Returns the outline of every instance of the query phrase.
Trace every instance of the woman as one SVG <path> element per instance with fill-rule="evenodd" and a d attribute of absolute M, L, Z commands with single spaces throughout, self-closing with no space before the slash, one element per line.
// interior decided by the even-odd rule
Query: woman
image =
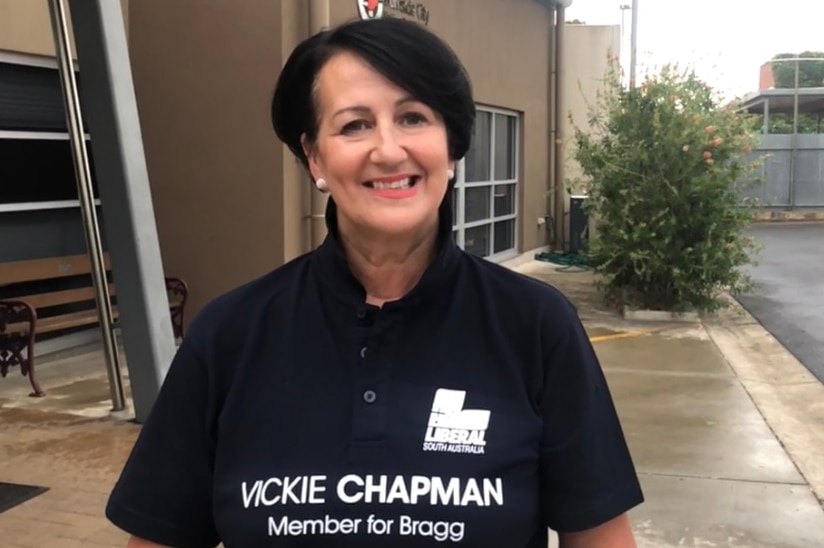
<path fill-rule="evenodd" d="M 642 494 L 602 372 L 573 306 L 553 288 L 461 251 L 453 242 L 450 195 L 457 162 L 469 149 L 475 110 L 469 82 L 460 62 L 443 42 L 415 23 L 385 19 L 345 24 L 307 39 L 292 53 L 279 78 L 272 106 L 274 130 L 308 169 L 319 192 L 328 192 L 328 237 L 321 247 L 210 303 L 190 327 L 108 505 L 107 517 L 133 536 L 128 546 L 205 548 L 223 542 L 226 548 L 414 546 L 449 544 L 478 547 L 545 548 L 548 526 L 559 531 L 563 547 L 634 547 L 626 511 L 642 501 Z"/>

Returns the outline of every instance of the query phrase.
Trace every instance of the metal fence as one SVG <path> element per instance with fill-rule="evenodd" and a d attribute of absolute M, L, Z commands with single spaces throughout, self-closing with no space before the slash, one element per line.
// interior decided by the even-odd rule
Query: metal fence
<path fill-rule="evenodd" d="M 824 207 L 824 134 L 765 134 L 759 147 L 752 155 L 753 161 L 759 160 L 762 167 L 753 174 L 753 180 L 743 181 L 739 193 L 742 198 L 758 199 L 758 206 L 766 208 Z"/>
<path fill-rule="evenodd" d="M 763 123 L 762 141 L 752 158 L 762 163 L 760 172 L 752 175 L 758 181 L 744 181 L 736 187 L 742 198 L 756 198 L 760 207 L 789 209 L 798 208 L 824 207 L 824 107 L 824 59 L 810 51 L 797 54 L 785 54 L 772 59 L 762 67 L 762 88 L 744 99 L 743 110 L 758 115 Z"/>

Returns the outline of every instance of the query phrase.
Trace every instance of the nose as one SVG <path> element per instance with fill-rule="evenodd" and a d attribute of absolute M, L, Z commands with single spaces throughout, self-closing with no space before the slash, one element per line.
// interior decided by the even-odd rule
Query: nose
<path fill-rule="evenodd" d="M 376 164 L 392 165 L 401 163 L 407 159 L 408 154 L 403 144 L 397 127 L 392 123 L 379 124 L 376 134 L 376 141 L 371 153 L 371 160 Z"/>

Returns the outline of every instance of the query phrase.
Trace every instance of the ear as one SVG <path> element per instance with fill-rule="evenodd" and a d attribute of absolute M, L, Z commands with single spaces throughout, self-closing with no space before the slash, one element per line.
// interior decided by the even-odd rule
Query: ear
<path fill-rule="evenodd" d="M 323 177 L 323 171 L 321 168 L 316 148 L 309 143 L 305 133 L 301 135 L 301 145 L 304 153 L 308 161 L 308 167 L 311 175 L 314 181 Z"/>

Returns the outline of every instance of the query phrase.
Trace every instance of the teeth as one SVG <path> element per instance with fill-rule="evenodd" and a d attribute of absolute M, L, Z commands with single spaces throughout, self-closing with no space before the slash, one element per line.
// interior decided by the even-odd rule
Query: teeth
<path fill-rule="evenodd" d="M 375 181 L 371 183 L 374 189 L 405 189 L 410 188 L 412 177 L 403 179 L 391 182 L 379 182 Z"/>

